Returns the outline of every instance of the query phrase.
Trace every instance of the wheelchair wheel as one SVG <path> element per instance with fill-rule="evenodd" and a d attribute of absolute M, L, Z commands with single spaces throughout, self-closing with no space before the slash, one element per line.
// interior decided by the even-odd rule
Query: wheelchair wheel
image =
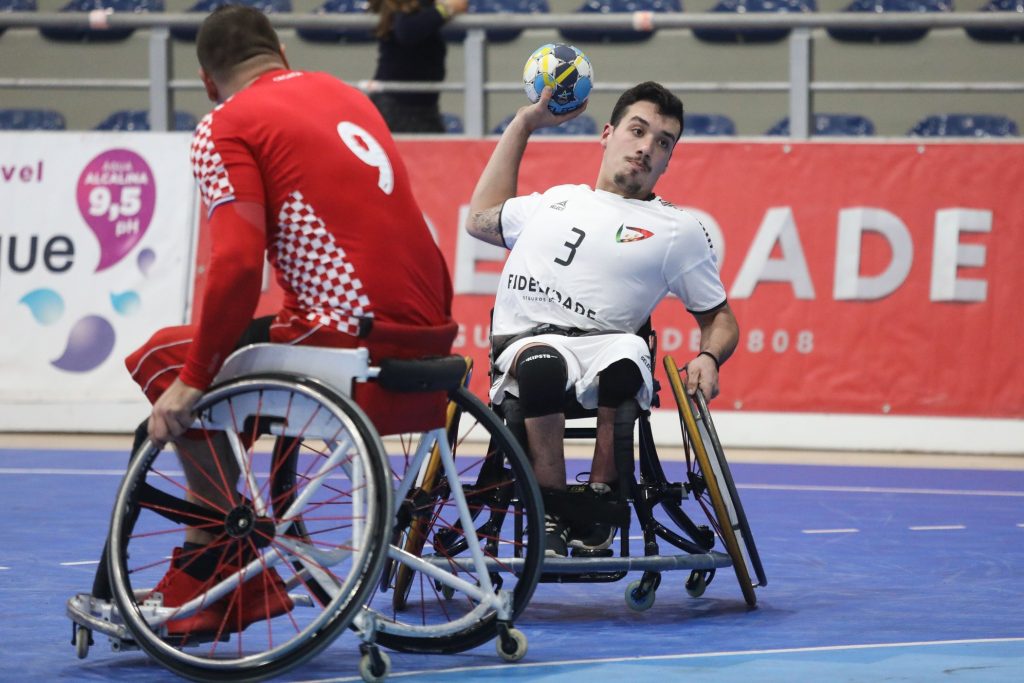
<path fill-rule="evenodd" d="M 442 456 L 436 448 L 420 467 L 415 484 L 399 507 L 399 542 L 394 544 L 392 556 L 397 564 L 386 590 L 379 590 L 367 605 L 380 615 L 376 643 L 404 652 L 451 653 L 468 650 L 498 636 L 498 612 L 402 557 L 416 556 L 448 574 L 485 588 L 487 583 L 512 595 L 510 620 L 518 616 L 529 602 L 539 578 L 544 551 L 543 502 L 525 454 L 498 417 L 464 386 L 450 393 L 449 440 L 459 481 L 451 482 L 440 461 Z M 421 435 L 405 435 L 390 451 L 394 482 L 402 481 Z M 453 486 L 461 486 L 475 528 L 468 533 L 460 518 Z M 478 541 L 488 568 L 483 573 L 474 565 L 469 540 L 473 535 Z"/>
<path fill-rule="evenodd" d="M 172 672 L 196 680 L 257 680 L 278 675 L 317 654 L 351 623 L 377 582 L 386 548 L 383 542 L 391 523 L 391 491 L 381 442 L 365 415 L 350 399 L 304 378 L 267 375 L 237 379 L 211 389 L 197 403 L 194 426 L 174 448 L 160 448 L 147 440 L 136 453 L 118 492 L 108 541 L 111 588 L 118 612 L 140 647 Z M 186 533 L 206 532 L 212 540 L 202 553 L 185 546 Z M 190 483 L 184 476 L 183 462 L 202 473 Z M 206 563 L 205 579 L 181 577 Z M 171 600 L 175 580 L 190 589 Z M 228 457 L 212 458 L 214 449 Z"/>
<path fill-rule="evenodd" d="M 689 483 L 696 499 L 706 514 L 731 559 L 745 601 L 752 607 L 756 605 L 755 586 L 764 586 L 767 582 L 755 543 L 705 400 L 700 391 L 693 398 L 685 391 L 678 368 L 671 357 L 665 356 L 664 364 L 677 406 L 687 454 Z M 690 445 L 695 456 L 692 462 L 689 456 Z M 757 584 L 750 579 L 752 573 L 758 578 Z"/>

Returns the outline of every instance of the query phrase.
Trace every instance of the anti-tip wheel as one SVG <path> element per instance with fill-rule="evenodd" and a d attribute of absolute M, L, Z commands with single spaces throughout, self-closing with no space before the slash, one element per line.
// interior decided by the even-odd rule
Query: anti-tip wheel
<path fill-rule="evenodd" d="M 499 636 L 496 641 L 496 648 L 499 655 L 505 662 L 515 662 L 521 660 L 526 654 L 528 647 L 527 638 L 523 632 L 514 628 L 509 628 L 505 637 Z"/>
<path fill-rule="evenodd" d="M 624 595 L 626 604 L 631 610 L 639 612 L 645 611 L 651 607 L 654 603 L 656 594 L 653 588 L 644 592 L 641 588 L 641 581 L 637 580 L 630 583 L 627 587 Z"/>
<path fill-rule="evenodd" d="M 685 584 L 685 589 L 688 595 L 695 598 L 701 597 L 705 592 L 707 585 L 707 580 L 705 572 L 694 569 L 691 573 Z"/>
<path fill-rule="evenodd" d="M 90 646 L 90 638 L 91 634 L 88 628 L 78 626 L 75 631 L 74 643 L 78 659 L 84 659 L 87 657 Z"/>
<path fill-rule="evenodd" d="M 368 683 L 377 683 L 386 679 L 391 669 L 391 663 L 388 654 L 382 650 L 378 650 L 377 655 L 378 659 L 377 666 L 374 666 L 374 657 L 369 653 L 364 654 L 360 659 L 359 670 L 362 680 Z"/>

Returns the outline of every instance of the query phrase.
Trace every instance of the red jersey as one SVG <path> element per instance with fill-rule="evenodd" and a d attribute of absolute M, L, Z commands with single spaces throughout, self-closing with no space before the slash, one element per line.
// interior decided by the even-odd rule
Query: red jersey
<path fill-rule="evenodd" d="M 286 298 L 278 316 L 275 341 L 287 341 L 330 332 L 357 337 L 363 318 L 415 326 L 440 326 L 450 320 L 451 286 L 444 260 L 413 197 L 409 178 L 387 126 L 373 104 L 360 91 L 326 74 L 279 69 L 264 74 L 209 113 L 196 128 L 191 147 L 191 161 L 209 217 L 213 251 L 201 321 L 180 377 L 190 386 L 205 388 L 250 321 L 258 299 L 264 248 Z M 246 223 L 244 207 L 262 207 L 266 234 L 260 236 Z"/>

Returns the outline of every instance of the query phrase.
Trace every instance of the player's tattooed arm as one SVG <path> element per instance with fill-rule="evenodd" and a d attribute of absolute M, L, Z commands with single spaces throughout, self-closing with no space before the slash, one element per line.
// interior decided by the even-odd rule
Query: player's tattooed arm
<path fill-rule="evenodd" d="M 505 246 L 500 224 L 500 218 L 502 206 L 498 205 L 493 207 L 475 212 L 470 216 L 467 227 L 468 232 L 474 237 L 488 243 L 503 247 Z"/>

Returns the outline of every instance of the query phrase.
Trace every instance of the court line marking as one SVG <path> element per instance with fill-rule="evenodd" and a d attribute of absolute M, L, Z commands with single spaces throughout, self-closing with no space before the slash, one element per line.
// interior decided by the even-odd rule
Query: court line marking
<path fill-rule="evenodd" d="M 939 495 L 980 496 L 1011 497 L 1024 497 L 1024 491 L 970 490 L 944 489 L 923 489 L 895 487 L 872 487 L 813 485 L 765 484 L 737 484 L 737 488 L 742 489 L 776 490 L 785 491 L 836 492 L 863 493 L 891 493 Z"/>
<path fill-rule="evenodd" d="M 516 670 L 528 668 L 555 667 L 649 661 L 664 661 L 743 656 L 846 651 L 973 644 L 1010 643 L 1024 643 L 1024 636 L 1004 638 L 966 639 L 955 640 L 843 645 L 753 650 L 729 651 L 667 655 L 658 655 L 589 659 L 562 660 L 550 662 L 520 662 L 513 665 Z M 433 670 L 427 669 L 403 672 L 389 672 L 389 678 L 410 677 L 428 674 L 435 675 L 440 674 L 498 670 L 506 668 L 508 664 L 457 667 Z M 345 677 L 308 679 L 297 683 L 344 683 L 363 680 L 359 675 Z"/>
<path fill-rule="evenodd" d="M 949 530 L 961 530 L 966 529 L 966 525 L 930 525 L 928 526 L 910 526 L 908 530 L 915 531 L 926 531 Z"/>
<path fill-rule="evenodd" d="M 808 529 L 802 530 L 802 533 L 807 534 L 826 534 L 849 533 L 857 533 L 861 530 L 854 528 L 839 528 L 835 529 Z"/>
<path fill-rule="evenodd" d="M 815 485 L 769 484 L 737 484 L 738 489 L 785 491 L 822 492 L 873 493 L 898 494 L 941 495 L 1007 497 L 1017 497 L 1024 498 L 1024 491 L 973 490 L 900 488 Z M 95 470 L 72 468 L 9 468 L 0 468 L 0 475 L 8 474 L 17 475 L 108 475 L 124 476 L 125 469 L 103 469 Z M 182 472 L 166 471 L 169 476 L 180 476 Z M 340 475 L 333 475 L 343 479 Z"/>
<path fill-rule="evenodd" d="M 84 561 L 79 561 L 61 562 L 60 565 L 63 566 L 73 566 L 90 565 L 94 565 L 99 564 L 99 560 L 88 560 Z"/>

